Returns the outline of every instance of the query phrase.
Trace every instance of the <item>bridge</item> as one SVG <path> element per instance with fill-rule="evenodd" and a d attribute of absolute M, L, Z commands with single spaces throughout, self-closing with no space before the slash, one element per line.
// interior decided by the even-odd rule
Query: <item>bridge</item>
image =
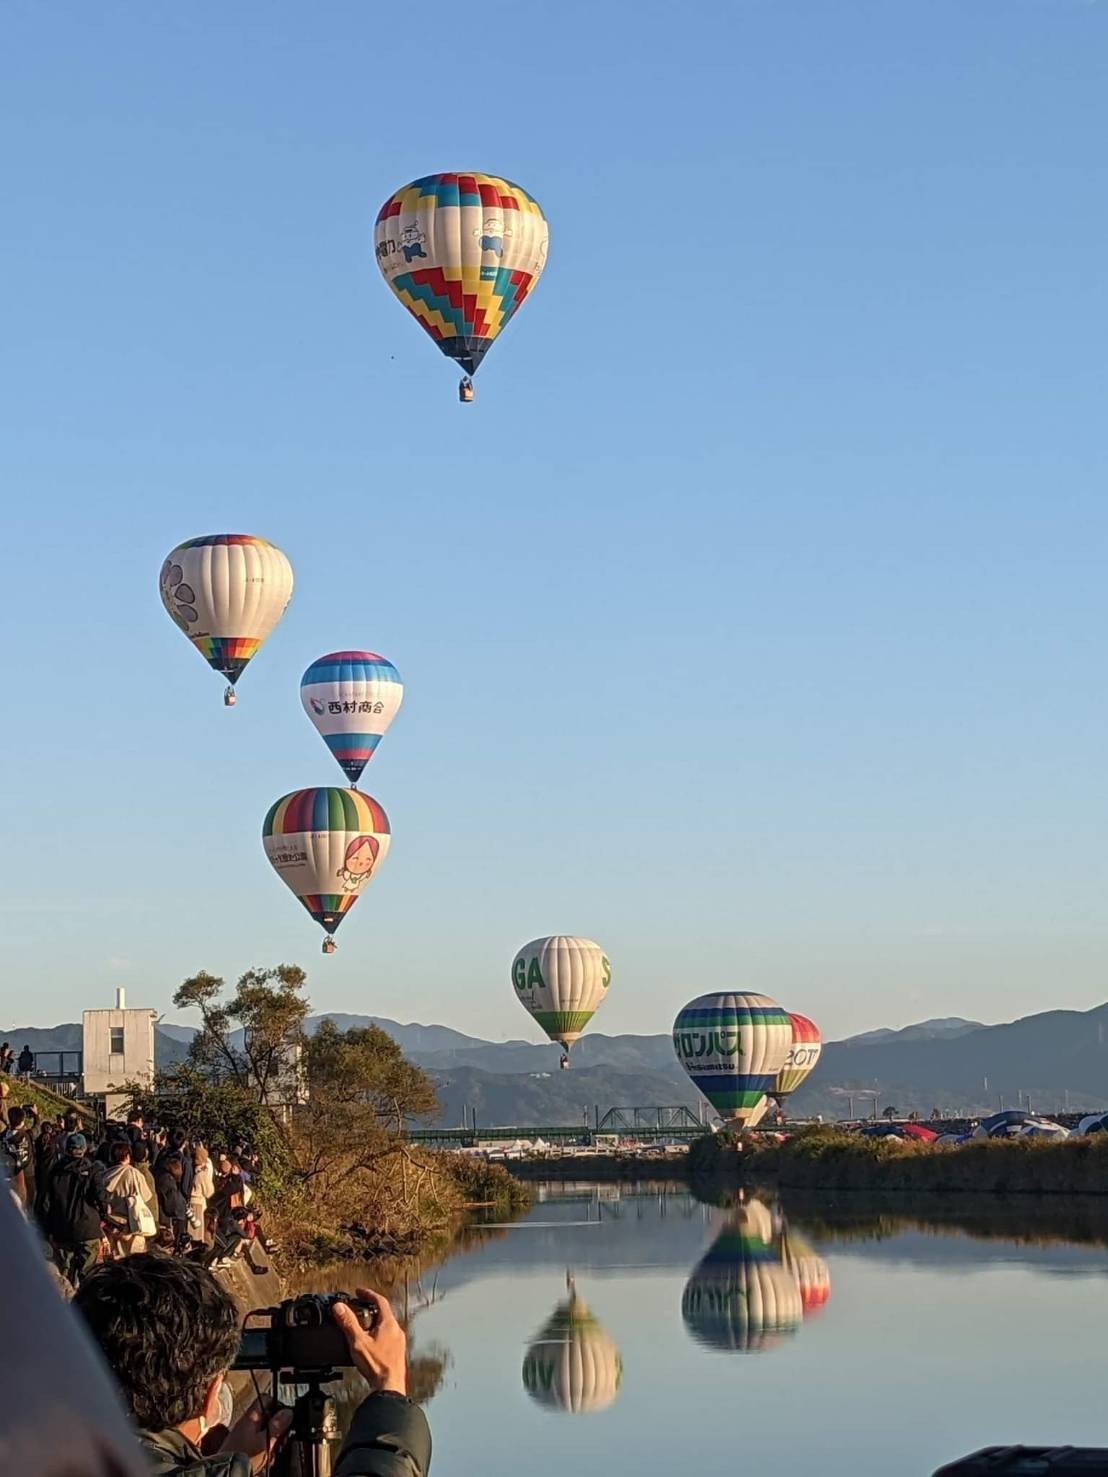
<path fill-rule="evenodd" d="M 478 1126 L 475 1109 L 467 1112 L 467 1123 L 461 1127 L 408 1130 L 409 1141 L 435 1147 L 475 1147 L 480 1144 L 501 1143 L 540 1139 L 548 1143 L 589 1145 L 601 1138 L 631 1138 L 639 1142 L 688 1142 L 706 1133 L 707 1125 L 693 1110 L 683 1105 L 612 1107 L 602 1114 L 597 1106 L 594 1110 L 592 1123 L 586 1111 L 580 1124 L 495 1126 Z"/>

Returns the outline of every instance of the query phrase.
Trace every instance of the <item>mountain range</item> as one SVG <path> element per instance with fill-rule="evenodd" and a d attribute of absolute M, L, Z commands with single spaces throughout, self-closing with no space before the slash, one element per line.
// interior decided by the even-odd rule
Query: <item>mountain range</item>
<path fill-rule="evenodd" d="M 819 1066 L 788 1106 L 793 1117 L 821 1115 L 832 1120 L 871 1110 L 872 1104 L 928 1114 L 936 1105 L 946 1114 L 980 1113 L 1028 1101 L 1044 1110 L 1108 1108 L 1108 1004 L 1086 1012 L 1054 1010 L 996 1026 L 957 1018 L 932 1019 L 898 1030 L 880 1029 L 825 1045 Z M 700 1098 L 675 1060 L 670 1035 L 585 1035 L 574 1049 L 572 1070 L 559 1071 L 557 1047 L 520 1041 L 490 1042 L 438 1025 L 404 1024 L 376 1016 L 331 1013 L 308 1018 L 309 1033 L 326 1017 L 341 1029 L 376 1024 L 396 1040 L 407 1057 L 431 1073 L 439 1089 L 441 1125 L 456 1125 L 475 1112 L 479 1124 L 551 1125 L 592 1120 L 597 1108 L 684 1104 L 696 1110 Z M 81 1026 L 69 1023 L 52 1028 L 14 1028 L 0 1033 L 18 1051 L 26 1041 L 35 1051 L 80 1050 Z M 155 1031 L 156 1060 L 162 1068 L 184 1058 L 194 1027 L 159 1022 Z"/>

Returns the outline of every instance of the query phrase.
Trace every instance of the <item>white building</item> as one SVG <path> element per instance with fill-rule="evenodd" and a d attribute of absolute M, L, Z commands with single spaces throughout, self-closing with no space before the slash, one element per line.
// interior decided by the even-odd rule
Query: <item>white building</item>
<path fill-rule="evenodd" d="M 127 1082 L 151 1086 L 154 1078 L 154 1032 L 156 1013 L 150 1009 L 126 1008 L 124 988 L 117 987 L 115 1008 L 83 1011 L 83 1089 L 86 1099 L 103 1100 L 107 1116 L 114 1117 L 127 1102 L 126 1094 L 120 1090 Z"/>

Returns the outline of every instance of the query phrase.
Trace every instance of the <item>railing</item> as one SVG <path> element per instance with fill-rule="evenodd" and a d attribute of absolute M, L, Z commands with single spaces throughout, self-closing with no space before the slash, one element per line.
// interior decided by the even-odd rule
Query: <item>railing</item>
<path fill-rule="evenodd" d="M 552 1125 L 478 1126 L 475 1113 L 466 1112 L 467 1123 L 464 1127 L 409 1130 L 407 1137 L 414 1142 L 445 1147 L 473 1147 L 480 1143 L 500 1143 L 541 1139 L 548 1144 L 591 1144 L 597 1136 L 622 1136 L 642 1142 L 672 1141 L 687 1142 L 704 1134 L 707 1130 L 691 1110 L 683 1106 L 612 1108 L 601 1114 L 598 1108 L 593 1111 L 591 1124 L 583 1113 L 583 1123 Z"/>

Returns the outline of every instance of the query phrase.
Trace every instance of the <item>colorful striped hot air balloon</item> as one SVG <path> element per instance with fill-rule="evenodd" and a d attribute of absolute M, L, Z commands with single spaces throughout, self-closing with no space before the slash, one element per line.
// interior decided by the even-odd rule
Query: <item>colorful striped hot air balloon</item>
<path fill-rule="evenodd" d="M 821 1055 L 822 1043 L 819 1030 L 811 1020 L 799 1014 L 790 1011 L 791 1043 L 785 1062 L 777 1076 L 771 1094 L 781 1107 L 785 1098 L 798 1089 L 815 1068 Z"/>
<path fill-rule="evenodd" d="M 511 968 L 511 979 L 517 999 L 553 1041 L 564 1046 L 562 1065 L 568 1066 L 568 1053 L 606 997 L 611 979 L 611 965 L 599 945 L 588 939 L 569 936 L 550 936 L 532 941 L 518 951 Z"/>
<path fill-rule="evenodd" d="M 327 933 L 322 952 L 333 952 L 335 945 L 332 936 L 386 857 L 391 839 L 389 821 L 381 805 L 371 797 L 355 790 L 331 786 L 294 791 L 278 800 L 267 813 L 263 827 L 263 846 L 272 867 Z"/>
<path fill-rule="evenodd" d="M 771 1091 L 791 1045 L 791 1026 L 786 1011 L 770 998 L 760 994 L 727 992 L 703 995 L 686 1005 L 676 1018 L 673 1029 L 674 1048 L 683 1068 L 720 1116 L 739 1127 L 754 1127 L 768 1106 L 765 1095 Z"/>
<path fill-rule="evenodd" d="M 369 651 L 338 651 L 319 657 L 305 672 L 301 681 L 301 700 L 307 715 L 354 786 L 399 709 L 403 698 L 403 686 L 397 669 L 384 657 Z"/>
<path fill-rule="evenodd" d="M 159 579 L 160 596 L 168 614 L 206 660 L 229 681 L 224 697 L 227 707 L 235 704 L 235 686 L 242 672 L 280 620 L 292 594 L 293 576 L 289 561 L 282 551 L 264 539 L 242 534 L 216 534 L 189 540 L 177 546 L 163 562 Z"/>
<path fill-rule="evenodd" d="M 573 1281 L 569 1279 L 570 1297 L 558 1307 L 527 1350 L 524 1359 L 522 1374 L 525 1390 L 538 1404 L 561 1413 L 577 1415 L 600 1411 L 610 1406 L 618 1395 L 622 1378 L 622 1362 L 618 1348 L 576 1292 Z"/>
<path fill-rule="evenodd" d="M 437 343 L 442 352 L 465 370 L 460 398 L 472 399 L 472 377 L 488 350 L 532 290 L 546 264 L 549 229 L 539 205 L 525 190 L 503 178 L 472 172 L 446 172 L 423 177 L 397 191 L 382 206 L 375 226 L 375 253 L 380 270 L 395 295 Z"/>

